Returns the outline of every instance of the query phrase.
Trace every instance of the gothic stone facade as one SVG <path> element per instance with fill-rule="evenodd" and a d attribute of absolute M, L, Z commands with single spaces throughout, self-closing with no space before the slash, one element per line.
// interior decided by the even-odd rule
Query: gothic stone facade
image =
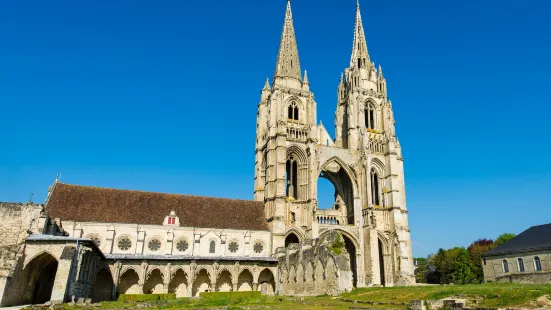
<path fill-rule="evenodd" d="M 338 98 L 335 116 L 335 139 L 332 139 L 322 124 L 317 124 L 316 105 L 306 72 L 302 78 L 297 44 L 290 3 L 288 2 L 282 37 L 273 81 L 271 87 L 268 81 L 262 90 L 257 116 L 255 192 L 255 200 L 264 201 L 266 216 L 269 220 L 274 249 L 288 245 L 293 240 L 305 241 L 320 238 L 333 231 L 340 231 L 349 245 L 354 284 L 359 287 L 369 285 L 405 285 L 413 282 L 413 264 L 405 194 L 405 185 L 402 152 L 395 130 L 395 122 L 391 102 L 388 98 L 386 83 L 381 67 L 377 69 L 369 57 L 359 5 L 357 9 L 352 52 L 349 68 L 345 69 L 337 89 Z M 318 206 L 318 178 L 325 178 L 332 182 L 335 188 L 335 202 L 333 206 Z"/>
<path fill-rule="evenodd" d="M 206 291 L 261 291 L 266 294 L 314 295 L 321 294 L 338 294 L 356 287 L 376 285 L 405 285 L 413 283 L 413 264 L 405 198 L 405 189 L 402 153 L 394 128 L 395 122 L 382 71 L 369 58 L 359 5 L 357 9 L 351 60 L 340 81 L 335 119 L 335 139 L 331 138 L 324 126 L 316 120 L 316 103 L 305 72 L 302 78 L 290 4 L 288 1 L 273 83 L 266 82 L 258 107 L 257 122 L 254 201 L 247 201 L 132 191 L 73 185 L 57 182 L 50 188 L 46 205 L 0 204 L 0 305 L 86 300 L 97 301 L 114 299 L 121 294 L 175 293 L 179 297 L 190 297 Z M 317 184 L 319 177 L 328 179 L 335 187 L 335 203 L 331 206 L 319 206 Z"/>

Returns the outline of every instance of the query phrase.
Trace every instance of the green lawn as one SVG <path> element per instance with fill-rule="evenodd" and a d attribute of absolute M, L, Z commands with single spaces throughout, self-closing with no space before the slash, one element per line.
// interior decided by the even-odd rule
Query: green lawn
<path fill-rule="evenodd" d="M 467 299 L 473 306 L 476 302 L 476 307 L 524 307 L 528 308 L 545 307 L 551 307 L 551 285 L 492 284 L 482 284 L 480 285 L 461 285 L 431 286 L 384 288 L 369 288 L 357 289 L 338 298 L 329 296 L 305 297 L 261 296 L 258 292 L 232 293 L 210 293 L 202 295 L 202 299 L 171 299 L 151 301 L 137 301 L 131 300 L 112 302 L 106 302 L 99 305 L 80 307 L 82 309 L 111 309 L 115 310 L 143 308 L 154 309 L 208 309 L 226 306 L 230 309 L 298 309 L 305 310 L 336 309 L 350 309 L 350 307 L 384 309 L 407 309 L 407 305 L 402 305 L 413 300 L 434 300 L 452 297 Z M 60 309 L 73 307 L 64 304 Z M 366 302 L 374 302 L 382 304 L 363 304 Z"/>

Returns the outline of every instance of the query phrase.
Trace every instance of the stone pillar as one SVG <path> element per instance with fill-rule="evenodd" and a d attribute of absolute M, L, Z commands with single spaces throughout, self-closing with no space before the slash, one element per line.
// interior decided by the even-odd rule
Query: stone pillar
<path fill-rule="evenodd" d="M 232 283 L 233 287 L 233 291 L 236 292 L 238 291 L 238 283 L 236 282 L 234 282 Z"/>
<path fill-rule="evenodd" d="M 257 291 L 258 287 L 258 283 L 253 283 L 253 291 Z"/>
<path fill-rule="evenodd" d="M 394 286 L 394 272 L 393 268 L 392 255 L 389 253 L 385 254 L 384 254 L 383 258 L 384 262 L 385 284 L 385 287 L 390 287 Z"/>
<path fill-rule="evenodd" d="M 106 242 L 107 244 L 105 250 L 106 248 L 107 253 L 111 253 L 113 252 L 115 233 L 115 229 L 113 225 L 110 225 L 108 229 L 106 235 Z"/>
<path fill-rule="evenodd" d="M 371 229 L 369 233 L 370 237 L 370 251 L 371 261 L 372 285 L 381 285 L 380 268 L 380 263 L 379 258 L 379 254 L 378 237 L 376 229 Z"/>
<path fill-rule="evenodd" d="M 50 300 L 53 303 L 62 303 L 66 301 L 66 297 L 67 289 L 71 286 L 67 284 L 74 279 L 70 279 L 70 277 L 73 263 L 73 254 L 70 258 L 64 259 L 59 260 L 53 287 L 52 294 Z"/>
<path fill-rule="evenodd" d="M 137 241 L 135 253 L 139 255 L 142 254 L 143 254 L 145 239 L 145 230 L 143 227 L 139 227 L 137 234 Z"/>
<path fill-rule="evenodd" d="M 174 234 L 171 228 L 167 233 L 167 251 L 166 249 L 167 254 L 172 255 L 173 253 L 173 249 L 174 247 L 173 242 L 174 238 Z"/>

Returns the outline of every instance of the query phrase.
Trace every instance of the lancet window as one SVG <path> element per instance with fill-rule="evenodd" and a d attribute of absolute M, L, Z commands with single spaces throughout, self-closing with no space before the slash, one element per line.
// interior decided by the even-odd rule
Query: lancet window
<path fill-rule="evenodd" d="M 371 189 L 372 203 L 377 206 L 381 206 L 380 191 L 380 182 L 378 174 L 375 169 L 371 169 Z"/>
<path fill-rule="evenodd" d="M 294 156 L 290 156 L 286 163 L 286 196 L 291 198 L 298 199 L 298 164 Z"/>
<path fill-rule="evenodd" d="M 288 119 L 298 121 L 299 119 L 299 109 L 297 103 L 294 101 L 293 101 L 289 104 L 288 109 Z"/>
<path fill-rule="evenodd" d="M 364 114 L 365 118 L 365 124 L 366 128 L 371 129 L 375 129 L 375 109 L 372 105 L 368 105 L 368 106 L 366 109 Z"/>

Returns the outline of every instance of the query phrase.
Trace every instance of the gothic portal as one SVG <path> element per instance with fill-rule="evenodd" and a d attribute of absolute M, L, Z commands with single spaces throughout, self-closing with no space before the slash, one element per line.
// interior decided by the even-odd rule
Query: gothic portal
<path fill-rule="evenodd" d="M 338 97 L 335 114 L 335 139 L 331 138 L 324 126 L 317 123 L 316 105 L 306 72 L 302 76 L 290 2 L 288 1 L 278 57 L 272 84 L 267 80 L 262 92 L 257 114 L 254 200 L 264 202 L 271 233 L 272 251 L 295 244 L 311 244 L 327 235 L 339 231 L 344 238 L 350 258 L 354 284 L 359 287 L 371 285 L 401 285 L 414 283 L 412 254 L 405 195 L 405 185 L 402 152 L 395 131 L 395 122 L 391 102 L 388 97 L 385 79 L 380 64 L 377 69 L 369 56 L 359 5 L 357 5 L 352 53 L 349 67 L 344 70 L 337 88 Z M 328 208 L 318 205 L 318 178 L 328 179 L 335 187 L 335 203 Z"/>

